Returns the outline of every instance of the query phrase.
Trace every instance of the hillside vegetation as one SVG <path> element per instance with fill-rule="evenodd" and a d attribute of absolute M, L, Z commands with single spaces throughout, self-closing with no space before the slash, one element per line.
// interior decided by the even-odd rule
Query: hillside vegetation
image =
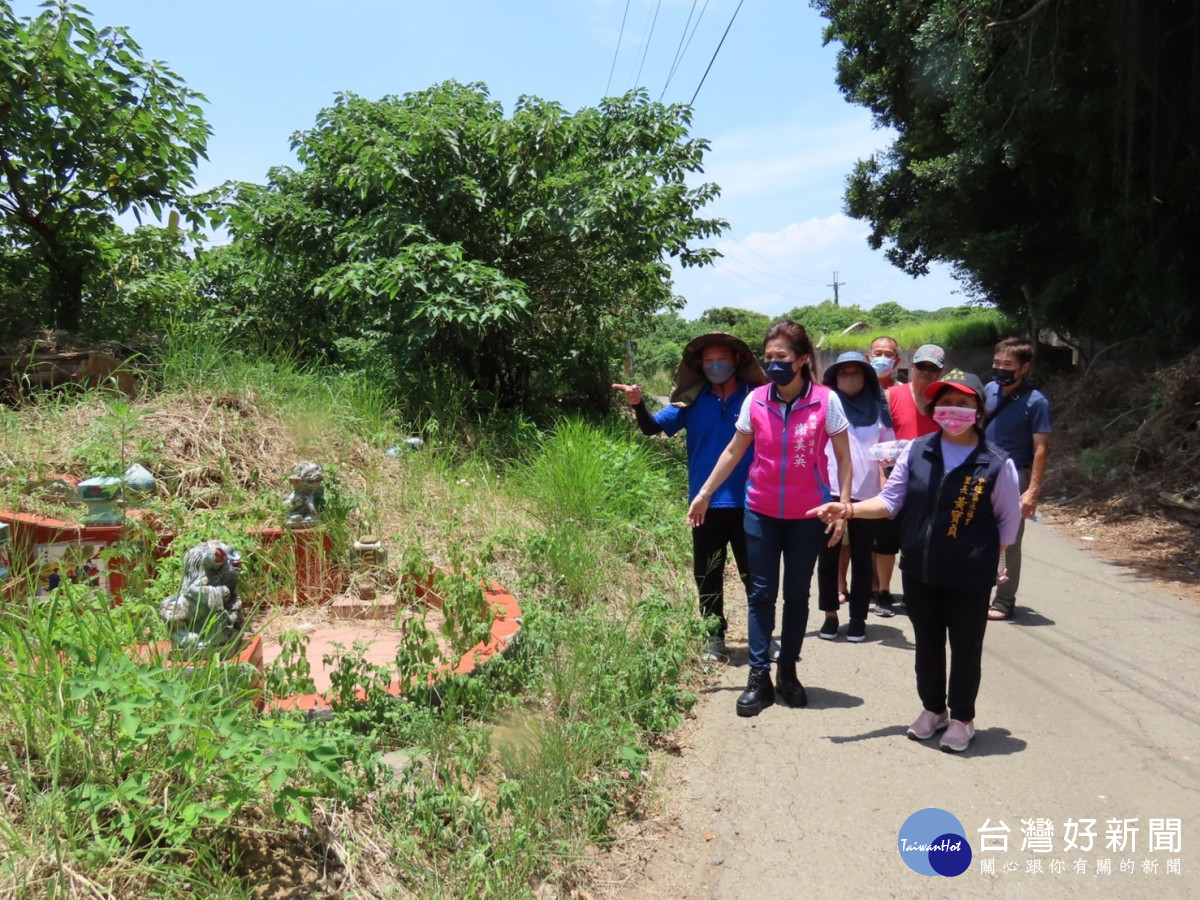
<path fill-rule="evenodd" d="M 18 592 L 0 613 L 0 727 L 1 840 L 0 893 L 6 896 L 340 896 L 344 895 L 524 896 L 544 880 L 568 888 L 588 847 L 608 841 L 612 816 L 637 815 L 654 780 L 650 754 L 693 701 L 687 687 L 702 635 L 686 564 L 690 546 L 682 516 L 683 468 L 677 444 L 634 437 L 628 422 L 591 423 L 566 418 L 543 430 L 516 416 L 503 421 L 424 420 L 424 448 L 397 458 L 384 453 L 410 433 L 371 386 L 349 376 L 330 375 L 189 345 L 165 354 L 160 389 L 130 400 L 99 392 L 34 398 L 18 409 L 0 407 L 0 458 L 5 506 L 62 513 L 65 508 L 39 491 L 48 473 L 103 474 L 139 461 L 159 477 L 159 492 L 148 506 L 185 547 L 204 538 L 224 538 L 247 553 L 242 589 L 256 630 L 284 613 L 267 601 L 276 587 L 246 536 L 247 526 L 279 521 L 286 474 L 298 459 L 318 460 L 328 472 L 328 527 L 340 559 L 352 538 L 368 530 L 382 538 L 397 566 L 418 573 L 437 565 L 501 583 L 519 597 L 525 616 L 518 646 L 468 678 L 441 682 L 432 695 L 397 701 L 377 687 L 391 680 L 349 647 L 336 664 L 347 686 L 365 688 L 366 700 L 343 704 L 328 722 L 255 712 L 240 681 L 216 666 L 195 675 L 134 660 L 127 648 L 164 637 L 157 604 L 178 586 L 180 559 L 175 549 L 157 568 L 134 540 L 115 551 L 132 561 L 131 584 L 120 607 L 86 585 L 64 584 L 46 601 Z M 294 661 L 267 674 L 270 684 L 285 684 L 299 673 Z M 417 674 L 416 659 L 399 655 L 393 669 Z"/>

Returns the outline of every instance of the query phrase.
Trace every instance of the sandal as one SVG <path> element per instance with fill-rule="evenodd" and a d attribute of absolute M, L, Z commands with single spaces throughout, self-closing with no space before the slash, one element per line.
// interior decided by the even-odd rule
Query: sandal
<path fill-rule="evenodd" d="M 1013 616 L 1013 610 L 994 605 L 988 608 L 987 616 L 988 620 L 997 621 L 1012 620 Z"/>

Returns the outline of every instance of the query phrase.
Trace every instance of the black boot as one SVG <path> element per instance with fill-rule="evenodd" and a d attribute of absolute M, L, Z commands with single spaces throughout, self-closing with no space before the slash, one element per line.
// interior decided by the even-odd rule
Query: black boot
<path fill-rule="evenodd" d="M 796 673 L 796 662 L 786 663 L 779 661 L 777 670 L 778 698 L 781 704 L 789 707 L 798 708 L 805 707 L 808 703 L 806 692 L 799 680 Z"/>
<path fill-rule="evenodd" d="M 749 675 L 746 689 L 738 698 L 736 702 L 737 715 L 741 717 L 752 717 L 758 715 L 761 711 L 774 703 L 774 690 L 769 669 L 751 669 Z"/>

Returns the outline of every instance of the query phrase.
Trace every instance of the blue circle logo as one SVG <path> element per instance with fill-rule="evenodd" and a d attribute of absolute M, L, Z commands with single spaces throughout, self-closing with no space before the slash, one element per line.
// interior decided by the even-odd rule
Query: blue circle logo
<path fill-rule="evenodd" d="M 898 847 L 901 857 L 908 867 L 920 875 L 954 877 L 965 871 L 970 865 L 973 854 L 960 821 L 953 814 L 938 808 L 927 808 L 917 811 L 906 819 L 899 832 Z"/>

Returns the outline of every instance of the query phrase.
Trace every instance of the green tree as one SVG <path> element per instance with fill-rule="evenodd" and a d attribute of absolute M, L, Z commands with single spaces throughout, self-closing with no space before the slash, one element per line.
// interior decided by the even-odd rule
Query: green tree
<path fill-rule="evenodd" d="M 900 324 L 917 321 L 917 316 L 894 301 L 887 301 L 877 305 L 870 310 L 868 318 L 875 325 L 881 327 L 887 327 Z"/>
<path fill-rule="evenodd" d="M 347 92 L 319 114 L 315 128 L 292 138 L 301 168 L 276 167 L 265 186 L 240 184 L 232 196 L 233 253 L 245 266 L 232 302 L 268 307 L 283 340 L 315 355 L 425 390 L 431 377 L 463 376 L 482 400 L 513 406 L 568 393 L 607 404 L 612 361 L 621 357 L 623 339 L 637 339 L 658 309 L 678 307 L 665 257 L 674 255 L 685 265 L 707 264 L 715 252 L 691 242 L 719 234 L 726 223 L 697 213 L 717 192 L 716 185 L 687 186 L 685 178 L 699 169 L 707 143 L 687 137 L 690 108 L 650 102 L 643 93 L 632 93 L 568 115 L 558 104 L 523 96 L 508 118 L 483 85 L 450 82 L 419 92 L 372 102 Z"/>
<path fill-rule="evenodd" d="M 1151 330 L 1184 341 L 1200 336 L 1200 318 L 1194 298 L 1200 288 L 1200 271 L 1190 247 L 1200 200 L 1200 171 L 1194 156 L 1200 141 L 1200 118 L 1190 112 L 1200 101 L 1200 45 L 1193 30 L 1200 7 L 1194 0 L 1141 4 L 1116 2 L 1068 3 L 1055 0 L 916 0 L 900 3 L 866 0 L 811 0 L 830 22 L 825 37 L 840 44 L 837 81 L 849 100 L 869 108 L 879 124 L 894 129 L 898 137 L 889 149 L 859 162 L 848 183 L 847 210 L 872 224 L 870 242 L 911 275 L 923 274 L 933 260 L 951 263 L 974 296 L 995 302 L 1001 310 L 1032 325 L 1048 325 L 1106 338 Z"/>
<path fill-rule="evenodd" d="M 233 240 L 234 303 L 269 308 L 281 341 L 327 361 L 365 370 L 417 391 L 434 381 L 464 379 L 481 402 L 526 407 L 537 399 L 571 394 L 606 404 L 613 360 L 623 355 L 623 340 L 639 338 L 660 308 L 678 308 L 665 257 L 676 256 L 686 265 L 706 264 L 714 252 L 691 242 L 718 234 L 726 223 L 696 214 L 719 190 L 713 185 L 687 186 L 684 178 L 700 169 L 706 142 L 688 138 L 689 108 L 650 102 L 645 94 L 629 94 L 568 115 L 558 104 L 522 96 L 508 119 L 483 85 L 450 82 L 411 94 L 374 101 L 346 93 L 318 115 L 316 127 L 292 137 L 301 168 L 272 168 L 268 185 L 235 185 L 230 213 Z"/>
<path fill-rule="evenodd" d="M 195 295 L 193 286 L 195 259 L 185 251 L 194 236 L 177 228 L 146 226 L 127 232 L 113 224 L 106 234 L 98 234 L 94 240 L 94 261 L 85 289 L 82 326 L 89 335 L 122 340 L 164 334 L 172 318 L 186 312 L 191 314 L 203 301 Z"/>
<path fill-rule="evenodd" d="M 764 314 L 740 308 L 721 307 L 707 309 L 695 323 L 695 331 L 697 335 L 707 331 L 726 331 L 742 339 L 755 352 L 760 352 L 765 333 L 772 321 L 770 317 Z"/>
<path fill-rule="evenodd" d="M 673 373 L 681 358 L 683 348 L 696 332 L 696 326 L 682 318 L 677 309 L 667 309 L 654 316 L 648 329 L 635 342 L 635 378 L 644 379 L 662 371 Z"/>
<path fill-rule="evenodd" d="M 124 28 L 96 28 L 80 6 L 56 0 L 34 18 L 15 16 L 7 2 L 0 3 L 0 254 L 23 256 L 22 268 L 42 290 L 41 307 L 32 318 L 74 331 L 82 321 L 86 278 L 97 261 L 96 244 L 108 235 L 113 215 L 132 209 L 139 218 L 146 209 L 158 217 L 167 206 L 177 207 L 195 226 L 203 223 L 201 206 L 187 198 L 196 164 L 204 152 L 209 131 L 198 103 L 203 100 L 162 63 L 144 60 L 138 46 Z"/>
<path fill-rule="evenodd" d="M 784 317 L 803 325 L 815 344 L 824 335 L 839 333 L 858 322 L 869 319 L 867 314 L 859 305 L 842 306 L 836 305 L 829 299 L 819 304 L 795 308 Z"/>

